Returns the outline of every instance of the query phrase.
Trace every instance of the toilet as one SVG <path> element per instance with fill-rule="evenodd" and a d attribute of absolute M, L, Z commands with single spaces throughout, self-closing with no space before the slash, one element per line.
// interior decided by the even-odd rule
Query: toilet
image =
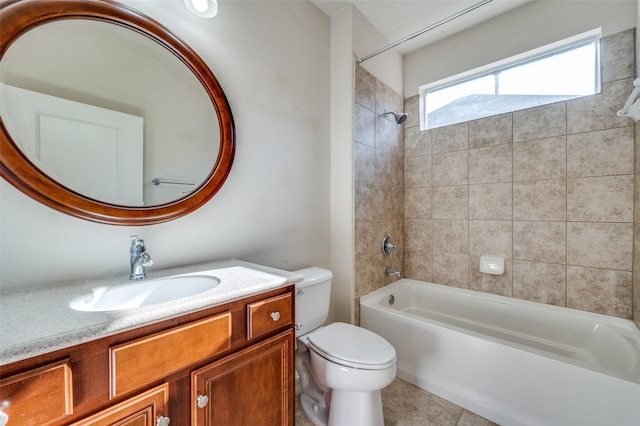
<path fill-rule="evenodd" d="M 295 363 L 302 390 L 300 402 L 305 415 L 315 426 L 384 426 L 384 421 L 381 397 L 381 390 L 394 380 L 396 372 L 396 351 L 385 339 L 370 331 L 350 324 L 338 322 L 322 327 L 328 316 L 332 275 L 331 271 L 316 267 L 294 271 L 304 276 L 304 280 L 296 286 L 295 314 L 296 328 L 296 344 Z"/>

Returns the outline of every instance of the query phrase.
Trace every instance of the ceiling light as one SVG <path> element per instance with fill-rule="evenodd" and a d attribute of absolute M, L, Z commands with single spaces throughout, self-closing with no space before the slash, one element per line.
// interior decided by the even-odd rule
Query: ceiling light
<path fill-rule="evenodd" d="M 211 18 L 215 16 L 218 11 L 218 7 L 217 0 L 184 0 L 186 6 L 191 12 L 197 16 L 205 18 Z"/>

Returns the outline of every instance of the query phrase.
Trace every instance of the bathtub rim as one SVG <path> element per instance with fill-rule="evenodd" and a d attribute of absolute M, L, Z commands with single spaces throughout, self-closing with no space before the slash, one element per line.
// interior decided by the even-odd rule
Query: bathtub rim
<path fill-rule="evenodd" d="M 532 301 L 439 284 L 406 278 L 402 278 L 386 286 L 360 297 L 361 315 L 364 307 L 413 321 L 426 322 L 434 326 L 453 330 L 457 332 L 466 334 L 474 338 L 488 340 L 500 345 L 512 347 L 534 353 L 560 362 L 564 362 L 593 372 L 640 385 L 640 331 L 633 321 L 618 317 Z M 401 311 L 386 305 L 388 296 L 399 289 L 414 285 L 423 286 L 431 290 L 463 295 L 489 301 L 493 303 L 504 303 L 522 307 L 538 312 L 546 312 L 561 316 L 569 316 L 603 324 L 613 329 L 623 337 L 635 343 L 635 351 L 634 364 L 631 371 L 626 373 L 600 366 L 587 365 L 544 350 L 498 337 L 488 335 L 483 333 L 433 319 L 426 319 L 417 315 Z"/>

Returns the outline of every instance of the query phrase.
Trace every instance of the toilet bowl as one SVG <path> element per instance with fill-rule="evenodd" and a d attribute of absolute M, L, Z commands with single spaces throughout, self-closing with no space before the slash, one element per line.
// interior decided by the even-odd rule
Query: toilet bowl
<path fill-rule="evenodd" d="M 370 331 L 353 325 L 337 322 L 323 327 L 319 326 L 326 320 L 332 275 L 330 271 L 315 267 L 297 271 L 305 277 L 304 281 L 296 286 L 296 320 L 297 336 L 295 365 L 299 375 L 302 391 L 300 398 L 302 409 L 315 426 L 383 426 L 384 422 L 381 394 L 381 390 L 392 382 L 396 373 L 396 351 L 385 339 Z"/>

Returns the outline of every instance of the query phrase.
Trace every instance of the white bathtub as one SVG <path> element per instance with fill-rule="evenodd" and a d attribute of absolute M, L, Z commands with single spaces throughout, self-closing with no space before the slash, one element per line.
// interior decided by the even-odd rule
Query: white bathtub
<path fill-rule="evenodd" d="M 618 318 L 407 279 L 403 279 L 361 298 L 361 326 L 380 334 L 395 347 L 397 354 L 397 376 L 454 403 L 502 425 L 591 425 L 604 426 L 640 425 L 640 332 L 632 322 Z M 391 295 L 395 303 L 388 303 Z"/>

